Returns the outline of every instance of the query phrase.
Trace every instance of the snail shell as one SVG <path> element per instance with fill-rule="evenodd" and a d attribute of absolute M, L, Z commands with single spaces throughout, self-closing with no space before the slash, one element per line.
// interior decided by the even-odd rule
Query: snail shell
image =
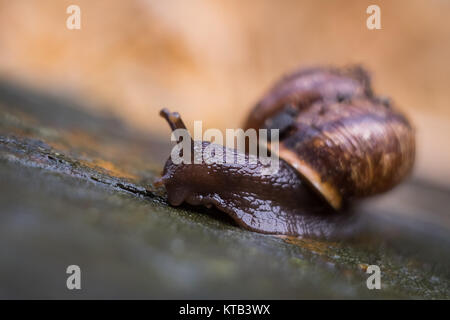
<path fill-rule="evenodd" d="M 407 118 L 386 101 L 374 97 L 369 86 L 370 81 L 367 73 L 358 67 L 341 71 L 334 69 L 313 69 L 288 76 L 275 86 L 257 105 L 247 120 L 247 128 L 280 128 L 280 140 L 279 156 L 295 168 L 305 181 L 335 209 L 341 209 L 343 201 L 356 197 L 369 196 L 389 190 L 409 174 L 413 167 L 415 155 L 415 142 L 414 131 Z M 321 96 L 312 101 L 312 96 Z M 256 116 L 262 111 L 264 116 Z"/>

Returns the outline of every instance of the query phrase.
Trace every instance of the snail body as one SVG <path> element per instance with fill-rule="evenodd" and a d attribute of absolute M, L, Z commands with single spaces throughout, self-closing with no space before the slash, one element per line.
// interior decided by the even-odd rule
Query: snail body
<path fill-rule="evenodd" d="M 172 205 L 177 206 L 185 202 L 191 205 L 213 206 L 229 215 L 239 226 L 256 232 L 278 234 L 323 236 L 331 234 L 335 228 L 329 225 L 341 220 L 341 216 L 328 214 L 330 210 L 329 206 L 324 206 L 323 201 L 298 176 L 297 171 L 281 159 L 277 173 L 271 175 L 263 174 L 263 170 L 267 165 L 258 162 L 252 165 L 246 158 L 245 165 L 233 163 L 191 164 L 174 164 L 170 158 L 166 163 L 161 181 L 165 185 L 168 195 L 168 202 Z M 206 148 L 209 143 L 203 142 L 201 148 Z"/>
<path fill-rule="evenodd" d="M 317 68 L 296 72 L 284 78 L 271 89 L 255 107 L 246 121 L 245 129 L 280 129 L 279 170 L 271 176 L 263 173 L 267 165 L 260 162 L 211 163 L 207 158 L 197 164 L 174 164 L 170 158 L 166 163 L 160 183 L 166 187 L 169 204 L 176 206 L 184 202 L 195 205 L 213 206 L 227 214 L 240 226 L 257 232 L 301 236 L 327 237 L 351 231 L 353 217 L 342 208 L 354 198 L 369 196 L 389 190 L 407 176 L 413 167 L 415 150 L 414 131 L 407 119 L 389 103 L 374 96 L 370 87 L 370 81 L 366 72 L 359 67 L 341 70 Z M 161 111 L 173 130 L 184 127 L 178 114 Z M 248 160 L 249 154 L 241 154 L 236 150 L 230 151 Z M 196 147 L 205 149 L 210 142 L 203 142 Z M 229 150 L 222 146 L 224 155 Z"/>

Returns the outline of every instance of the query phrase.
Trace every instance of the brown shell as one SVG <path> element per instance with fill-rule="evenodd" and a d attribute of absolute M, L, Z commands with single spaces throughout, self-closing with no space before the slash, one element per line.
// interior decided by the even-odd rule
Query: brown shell
<path fill-rule="evenodd" d="M 286 76 L 276 83 L 269 92 L 257 104 L 252 110 L 244 126 L 247 128 L 260 128 L 264 127 L 264 121 L 272 116 L 288 105 L 294 105 L 300 109 L 304 108 L 314 102 L 319 100 L 332 101 L 352 97 L 365 96 L 372 97 L 372 92 L 370 86 L 370 78 L 361 66 L 353 66 L 340 69 L 330 67 L 326 68 L 314 68 L 302 69 Z"/>
<path fill-rule="evenodd" d="M 415 143 L 414 130 L 404 115 L 385 102 L 370 95 L 364 95 L 355 87 L 355 94 L 343 100 L 339 98 L 334 99 L 327 97 L 308 104 L 303 103 L 295 105 L 297 114 L 292 115 L 292 109 L 289 114 L 294 118 L 286 131 L 280 133 L 280 143 L 279 156 L 297 170 L 306 181 L 336 209 L 341 207 L 344 199 L 366 196 L 386 191 L 394 186 L 410 173 L 414 163 L 415 153 Z M 258 119 L 261 124 L 258 128 L 266 127 L 286 111 L 278 106 L 278 100 L 272 100 L 276 112 L 269 117 Z M 328 92 L 334 91 L 339 93 L 340 88 L 337 83 L 338 89 L 327 88 Z M 289 85 L 289 81 L 298 81 L 294 76 L 283 85 Z M 255 123 L 251 116 L 247 123 Z M 271 90 L 267 96 L 275 95 Z M 366 92 L 371 92 L 369 88 L 365 88 Z M 271 100 L 266 97 L 262 101 Z M 284 96 L 278 96 L 282 101 Z"/>

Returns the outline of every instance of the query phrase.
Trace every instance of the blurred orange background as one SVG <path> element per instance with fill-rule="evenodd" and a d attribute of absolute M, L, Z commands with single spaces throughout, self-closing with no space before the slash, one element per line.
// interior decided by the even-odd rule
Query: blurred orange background
<path fill-rule="evenodd" d="M 86 106 L 114 113 L 130 125 L 168 140 L 169 130 L 157 112 L 163 106 L 180 112 L 190 129 L 194 120 L 204 120 L 203 128 L 213 127 L 221 129 L 240 127 L 253 104 L 281 75 L 298 67 L 316 65 L 343 65 L 359 63 L 371 71 L 376 92 L 392 97 L 396 104 L 409 115 L 417 128 L 418 154 L 415 176 L 450 186 L 450 151 L 447 140 L 450 136 L 450 0 L 354 1 L 226 0 L 177 0 L 161 1 L 139 0 L 87 0 L 83 1 L 47 0 L 34 1 L 18 0 L 0 0 L 0 77 L 27 84 L 43 90 L 67 94 L 88 102 Z M 377 3 L 381 9 L 381 30 L 368 30 L 366 26 L 366 7 Z M 71 3 L 81 7 L 81 30 L 66 29 L 67 8 Z"/>

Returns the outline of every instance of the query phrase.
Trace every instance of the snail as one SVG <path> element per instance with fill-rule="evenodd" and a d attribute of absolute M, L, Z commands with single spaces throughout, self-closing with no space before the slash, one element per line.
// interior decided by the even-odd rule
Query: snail
<path fill-rule="evenodd" d="M 156 183 L 165 186 L 170 204 L 176 206 L 186 203 L 193 205 L 212 206 L 227 214 L 240 226 L 246 229 L 262 233 L 310 237 L 331 237 L 337 234 L 351 232 L 355 219 L 347 208 L 356 199 L 385 192 L 397 185 L 412 171 L 415 155 L 415 139 L 414 130 L 408 119 L 387 100 L 374 95 L 367 72 L 360 67 L 340 68 L 313 68 L 297 71 L 281 79 L 254 107 L 244 125 L 245 129 L 279 129 L 279 169 L 275 174 L 269 175 L 261 173 L 266 165 L 260 162 L 240 164 L 236 163 L 210 163 L 207 158 L 196 164 L 174 164 L 170 158 L 166 162 L 162 176 Z M 185 127 L 179 114 L 163 109 L 160 114 L 166 119 L 172 130 Z M 249 154 L 231 150 L 238 156 L 248 160 Z M 211 143 L 203 141 L 196 147 L 204 149 Z"/>

